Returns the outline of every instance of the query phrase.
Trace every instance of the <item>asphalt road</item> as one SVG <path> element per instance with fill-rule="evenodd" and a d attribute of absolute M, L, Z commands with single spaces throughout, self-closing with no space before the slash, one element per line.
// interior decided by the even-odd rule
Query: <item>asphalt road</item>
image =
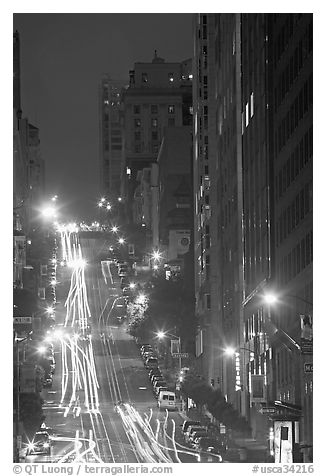
<path fill-rule="evenodd" d="M 53 461 L 58 462 L 78 461 L 82 462 L 125 463 L 150 462 L 154 463 L 197 462 L 193 452 L 183 446 L 180 429 L 183 419 L 180 412 L 159 412 L 137 345 L 126 331 L 126 323 L 119 324 L 115 317 L 124 313 L 124 301 L 121 296 L 120 281 L 114 264 L 97 262 L 97 256 L 108 244 L 103 240 L 83 239 L 81 245 L 82 256 L 88 263 L 84 270 L 71 271 L 66 269 L 62 270 L 61 283 L 71 280 L 70 294 L 66 285 L 68 303 L 64 308 L 64 299 L 57 307 L 57 327 L 63 331 L 60 337 L 53 340 L 55 347 L 56 368 L 52 388 L 44 390 L 46 425 L 53 429 L 50 456 L 28 456 L 27 462 Z M 87 338 L 85 332 L 77 334 L 86 324 L 92 326 Z"/>

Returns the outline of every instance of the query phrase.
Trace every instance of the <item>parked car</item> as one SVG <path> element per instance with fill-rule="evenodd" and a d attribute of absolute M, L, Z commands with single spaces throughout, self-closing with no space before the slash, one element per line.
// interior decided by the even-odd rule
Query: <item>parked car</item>
<path fill-rule="evenodd" d="M 217 439 L 212 437 L 207 436 L 204 436 L 197 438 L 195 442 L 194 447 L 197 451 L 209 451 L 213 453 L 218 453 L 219 455 L 222 450 L 221 446 Z"/>
<path fill-rule="evenodd" d="M 162 378 L 155 380 L 152 385 L 153 385 L 153 390 L 155 391 L 156 388 L 160 386 L 165 386 L 167 385 L 166 381 Z"/>
<path fill-rule="evenodd" d="M 154 349 L 147 349 L 149 348 L 145 349 L 142 353 L 143 354 L 141 354 L 144 359 L 148 358 L 149 356 L 155 354 L 155 353 Z"/>
<path fill-rule="evenodd" d="M 155 369 L 150 369 L 157 372 L 150 374 L 149 372 L 149 378 L 152 384 L 155 382 L 154 376 L 155 377 L 163 378 L 163 376 L 159 368 Z"/>
<path fill-rule="evenodd" d="M 192 425 L 194 426 L 189 426 L 187 431 L 184 433 L 185 441 L 188 443 L 190 441 L 190 437 L 194 431 L 199 431 L 206 430 L 206 427 L 199 425 Z"/>
<path fill-rule="evenodd" d="M 209 437 L 210 435 L 207 430 L 199 430 L 192 432 L 189 436 L 189 441 L 188 441 L 193 447 L 196 442 L 197 439 L 201 437 Z"/>
<path fill-rule="evenodd" d="M 152 385 L 153 385 L 158 381 L 164 381 L 165 379 L 163 375 L 153 375 L 153 378 L 152 376 L 151 381 Z"/>
<path fill-rule="evenodd" d="M 154 388 L 156 389 L 155 390 L 154 392 L 156 397 L 158 398 L 158 397 L 160 393 L 160 392 L 169 391 L 168 387 L 164 386 L 158 386 Z"/>
<path fill-rule="evenodd" d="M 174 392 L 166 391 L 161 391 L 159 394 L 158 398 L 158 402 L 157 404 L 159 409 L 176 410 L 177 408 L 176 401 L 176 397 Z"/>
<path fill-rule="evenodd" d="M 185 433 L 188 429 L 189 426 L 191 426 L 195 425 L 200 426 L 201 424 L 201 422 L 197 420 L 185 420 L 182 425 L 182 430 L 181 428 L 182 433 Z"/>
<path fill-rule="evenodd" d="M 149 357 L 145 362 L 145 366 L 147 369 L 152 368 L 158 368 L 158 360 L 157 358 Z"/>
<path fill-rule="evenodd" d="M 150 369 L 148 373 L 150 380 L 153 377 L 157 376 L 161 376 L 162 374 L 161 370 L 158 368 L 154 368 L 156 369 Z"/>
<path fill-rule="evenodd" d="M 140 348 L 140 352 L 142 356 L 143 354 L 143 353 L 149 350 L 153 350 L 152 346 L 149 344 L 143 344 Z"/>
<path fill-rule="evenodd" d="M 121 280 L 121 284 L 120 285 L 121 289 L 122 289 L 128 285 L 129 283 L 129 279 L 127 277 L 123 277 Z"/>

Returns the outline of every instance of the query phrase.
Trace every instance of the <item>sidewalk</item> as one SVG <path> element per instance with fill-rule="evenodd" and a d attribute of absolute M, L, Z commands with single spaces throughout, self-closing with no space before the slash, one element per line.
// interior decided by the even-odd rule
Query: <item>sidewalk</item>
<path fill-rule="evenodd" d="M 242 462 L 255 463 L 262 463 L 267 462 L 267 441 L 257 440 L 253 438 L 244 438 L 234 434 L 230 430 L 230 440 L 232 447 L 242 449 L 244 450 L 245 456 L 246 459 Z M 211 421 L 207 415 L 203 415 L 197 408 L 192 408 L 187 411 L 181 411 L 180 413 L 184 419 L 188 419 L 199 420 L 205 427 L 209 424 L 215 427 L 216 434 L 219 434 L 219 429 L 217 425 L 211 422 Z M 227 460 L 227 454 L 226 457 Z"/>

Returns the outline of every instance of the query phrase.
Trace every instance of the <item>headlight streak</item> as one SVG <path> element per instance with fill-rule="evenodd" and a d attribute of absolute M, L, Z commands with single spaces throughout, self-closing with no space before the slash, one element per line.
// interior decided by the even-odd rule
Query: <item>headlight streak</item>
<path fill-rule="evenodd" d="M 95 427 L 100 434 L 103 447 L 104 453 L 109 446 L 114 461 L 110 441 L 106 429 L 106 424 L 99 409 L 98 390 L 99 386 L 96 373 L 92 341 L 74 341 L 66 336 L 65 341 L 65 355 L 70 347 L 71 352 L 73 397 L 76 393 L 77 386 L 82 383 L 85 391 L 85 404 L 88 409 L 95 435 Z M 138 462 L 173 462 L 169 455 L 165 455 L 163 451 L 172 451 L 172 448 L 165 447 L 157 442 L 150 424 L 152 417 L 152 411 L 148 418 L 143 419 L 131 405 L 124 405 L 123 417 L 119 407 L 118 411 L 121 416 L 123 425 L 128 439 Z M 78 324 L 78 328 L 83 331 L 90 313 L 87 298 L 84 268 L 80 268 L 72 272 L 71 286 L 67 301 L 66 327 Z M 108 350 L 109 364 L 107 368 L 111 375 L 109 379 L 110 390 L 117 400 L 121 400 L 121 393 L 116 368 L 116 357 L 113 358 L 113 351 L 112 344 L 116 346 L 106 338 L 101 343 Z M 95 448 L 99 449 L 98 445 L 92 440 L 89 449 L 76 455 L 79 461 L 89 451 L 97 461 L 103 462 L 95 453 Z M 72 245 L 69 253 L 68 249 L 69 261 L 81 257 L 80 245 L 78 243 Z M 107 323 L 116 300 L 116 298 L 106 318 Z M 103 311 L 99 319 L 105 320 Z M 121 369 L 123 371 L 120 357 L 118 356 Z M 123 442 L 118 444 L 123 450 Z M 65 360 L 66 366 L 68 358 L 66 354 Z M 122 372 L 124 380 L 126 375 Z"/>
<path fill-rule="evenodd" d="M 174 462 L 168 455 L 164 454 L 162 450 L 168 450 L 171 448 L 166 448 L 156 441 L 152 429 L 149 430 L 146 422 L 141 417 L 136 409 L 128 403 L 123 405 L 124 411 L 118 406 L 118 412 L 120 415 L 126 428 L 126 432 L 129 430 L 131 436 L 135 442 L 135 444 L 142 457 L 144 462 Z M 152 454 L 156 456 L 157 460 L 152 456 Z"/>

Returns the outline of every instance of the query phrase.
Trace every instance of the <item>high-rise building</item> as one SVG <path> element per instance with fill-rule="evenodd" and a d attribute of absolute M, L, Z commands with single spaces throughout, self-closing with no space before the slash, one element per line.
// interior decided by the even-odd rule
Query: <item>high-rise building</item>
<path fill-rule="evenodd" d="M 305 461 L 309 461 L 312 447 L 312 401 L 313 397 L 312 384 L 312 327 L 313 293 L 312 255 L 313 239 L 312 181 L 313 175 L 313 90 L 312 71 L 313 25 L 312 14 L 276 14 L 271 16 L 272 26 L 269 41 L 271 42 L 273 95 L 272 107 L 274 206 L 274 224 L 273 229 L 275 245 L 274 268 L 272 290 L 279 298 L 271 310 L 275 323 L 299 344 L 300 350 L 291 344 L 291 352 L 280 344 L 280 340 L 274 341 L 275 379 L 275 398 L 286 403 L 295 404 L 300 410 L 298 441 L 301 445 Z"/>
<path fill-rule="evenodd" d="M 194 115 L 193 140 L 194 200 L 194 233 L 196 314 L 199 320 L 196 339 L 197 366 L 208 382 L 219 388 L 225 396 L 249 421 L 255 438 L 270 443 L 268 448 L 278 461 L 301 461 L 309 461 L 312 442 L 312 14 L 199 14 L 195 16 L 194 45 L 193 111 Z M 282 425 L 288 427 L 289 441 L 280 448 L 280 429 Z M 265 298 L 272 293 L 279 298 L 273 304 Z M 273 419 L 264 410 L 266 406 L 273 409 Z"/>
<path fill-rule="evenodd" d="M 100 134 L 99 143 L 100 167 L 100 173 L 101 193 L 109 199 L 117 199 L 121 193 L 121 176 L 122 154 L 122 135 L 121 112 L 121 97 L 123 88 L 126 87 L 127 82 L 120 80 L 113 80 L 107 75 L 102 78 L 99 90 L 99 113 L 100 121 L 99 130 Z"/>
<path fill-rule="evenodd" d="M 128 218 L 132 222 L 131 205 L 136 184 L 137 172 L 156 160 L 163 135 L 165 126 L 179 126 L 191 124 L 192 117 L 191 112 L 191 83 L 192 77 L 190 60 L 179 63 L 166 62 L 163 58 L 158 57 L 156 50 L 152 63 L 135 63 L 134 69 L 129 72 L 130 81 L 129 86 L 123 93 L 123 158 L 122 181 L 124 198 L 127 205 L 125 210 L 129 211 Z"/>
<path fill-rule="evenodd" d="M 240 348 L 242 343 L 242 181 L 240 79 L 240 15 L 232 14 L 207 15 L 201 14 L 195 17 L 194 120 L 194 154 L 195 210 L 194 214 L 196 297 L 196 309 L 199 320 L 196 351 L 204 374 L 209 382 L 221 389 L 228 400 L 245 413 L 245 396 L 242 391 L 239 372 L 235 368 L 233 358 L 225 354 L 225 349 L 229 347 Z"/>

